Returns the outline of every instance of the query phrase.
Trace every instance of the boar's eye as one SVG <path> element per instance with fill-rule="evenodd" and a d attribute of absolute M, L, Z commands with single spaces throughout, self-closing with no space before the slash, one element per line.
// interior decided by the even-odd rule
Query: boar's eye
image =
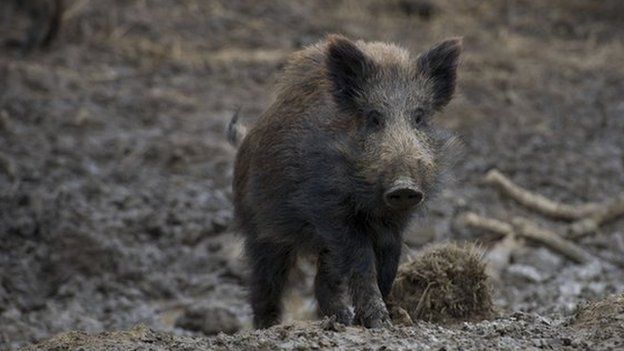
<path fill-rule="evenodd" d="M 425 111 L 421 108 L 417 108 L 412 111 L 411 114 L 412 123 L 417 127 L 422 126 L 425 122 Z"/>
<path fill-rule="evenodd" d="M 368 125 L 373 129 L 378 129 L 382 127 L 383 123 L 383 117 L 381 113 L 379 111 L 375 110 L 371 110 L 366 113 L 366 116 L 368 121 Z"/>

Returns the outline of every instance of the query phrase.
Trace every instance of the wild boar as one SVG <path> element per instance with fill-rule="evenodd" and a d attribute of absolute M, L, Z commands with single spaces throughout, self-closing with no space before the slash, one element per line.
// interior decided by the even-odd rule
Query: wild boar
<path fill-rule="evenodd" d="M 458 62 L 462 44 L 459 38 L 446 39 L 415 58 L 399 46 L 378 42 L 352 41 L 340 35 L 330 35 L 324 40 L 293 55 L 284 69 L 274 101 L 240 141 L 236 114 L 227 131 L 232 144 L 240 144 L 235 163 L 233 187 L 236 220 L 245 237 L 245 253 L 250 265 L 250 296 L 255 328 L 264 328 L 279 323 L 282 310 L 281 299 L 288 273 L 299 253 L 310 252 L 318 256 L 315 292 L 321 316 L 334 316 L 344 324 L 358 323 L 366 327 L 379 327 L 390 323 L 385 302 L 395 277 L 402 247 L 402 233 L 414 214 L 420 212 L 439 187 L 454 137 L 431 124 L 433 116 L 450 101 L 455 89 Z"/>

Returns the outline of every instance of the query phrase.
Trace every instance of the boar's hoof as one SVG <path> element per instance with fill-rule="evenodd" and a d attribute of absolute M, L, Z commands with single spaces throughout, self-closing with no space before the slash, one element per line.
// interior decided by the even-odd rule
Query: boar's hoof
<path fill-rule="evenodd" d="M 367 328 L 376 328 L 389 327 L 392 325 L 390 319 L 389 314 L 383 302 L 381 302 L 381 305 L 377 303 L 369 305 L 365 311 L 361 311 L 357 313 L 355 318 L 359 324 Z"/>
<path fill-rule="evenodd" d="M 352 324 L 354 316 L 352 311 L 347 307 L 344 307 L 334 313 L 337 322 L 346 325 L 344 326 L 348 326 Z"/>

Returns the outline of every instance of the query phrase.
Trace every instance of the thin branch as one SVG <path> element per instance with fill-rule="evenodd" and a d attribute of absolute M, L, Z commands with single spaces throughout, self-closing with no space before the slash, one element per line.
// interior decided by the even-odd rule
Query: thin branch
<path fill-rule="evenodd" d="M 495 168 L 487 173 L 485 179 L 486 183 L 496 186 L 507 195 L 526 207 L 553 218 L 568 220 L 576 220 L 588 216 L 594 211 L 598 205 L 593 203 L 577 206 L 573 206 L 553 201 L 541 195 L 522 188 L 514 183 Z"/>
<path fill-rule="evenodd" d="M 591 261 L 591 256 L 579 246 L 572 242 L 565 239 L 556 233 L 552 231 L 538 227 L 536 224 L 524 218 L 513 218 L 513 224 L 517 234 L 520 236 L 535 242 L 542 244 L 568 258 L 576 263 L 583 264 Z"/>
<path fill-rule="evenodd" d="M 512 225 L 508 223 L 495 219 L 484 217 L 472 212 L 468 212 L 461 215 L 458 219 L 458 221 L 461 225 L 475 228 L 482 229 L 495 233 L 502 237 L 513 234 L 514 230 Z"/>
<path fill-rule="evenodd" d="M 519 186 L 504 175 L 500 171 L 493 169 L 486 174 L 485 179 L 486 183 L 496 186 L 505 194 L 526 207 L 547 216 L 559 219 L 574 221 L 570 226 L 567 231 L 570 238 L 574 239 L 578 239 L 594 232 L 602 225 L 607 222 L 615 219 L 624 215 L 624 193 L 622 193 L 615 198 L 605 202 L 599 203 L 589 203 L 582 205 L 568 205 L 553 201 L 541 195 L 534 193 Z"/>
<path fill-rule="evenodd" d="M 514 218 L 511 224 L 506 222 L 481 216 L 474 213 L 468 212 L 458 219 L 460 224 L 471 227 L 490 231 L 498 234 L 502 236 L 514 235 L 518 237 L 524 238 L 542 245 L 566 257 L 574 262 L 583 264 L 589 262 L 592 257 L 579 246 L 565 239 L 554 232 L 546 229 L 541 228 L 529 220 L 522 218 Z"/>
<path fill-rule="evenodd" d="M 522 244 L 516 237 L 515 234 L 506 236 L 491 247 L 485 255 L 485 259 L 487 263 L 486 270 L 489 276 L 493 277 L 495 279 L 501 279 L 501 273 L 509 264 L 512 256 Z"/>
<path fill-rule="evenodd" d="M 583 237 L 596 231 L 603 224 L 624 215 L 624 192 L 616 198 L 597 207 L 595 211 L 586 218 L 580 219 L 572 224 L 569 229 L 569 234 L 571 238 L 576 239 Z"/>

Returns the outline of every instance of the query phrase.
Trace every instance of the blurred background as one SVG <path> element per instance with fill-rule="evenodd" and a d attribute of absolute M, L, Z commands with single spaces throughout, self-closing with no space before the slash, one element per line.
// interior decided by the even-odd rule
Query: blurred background
<path fill-rule="evenodd" d="M 424 220 L 415 224 L 406 237 L 407 255 L 426 244 L 447 239 L 480 242 L 486 250 L 493 245 L 482 233 L 454 226 L 456 217 L 467 210 L 503 220 L 522 215 L 551 230 L 563 232 L 567 223 L 548 220 L 530 212 L 483 183 L 484 173 L 497 167 L 518 184 L 558 201 L 573 204 L 605 201 L 624 190 L 624 3 L 618 0 L 518 0 L 484 1 L 419 0 L 219 1 L 179 0 L 66 0 L 60 13 L 54 9 L 60 1 L 1 1 L 0 6 L 0 190 L 0 349 L 10 349 L 67 330 L 97 331 L 128 328 L 140 322 L 155 329 L 195 335 L 231 332 L 251 326 L 244 287 L 245 268 L 240 255 L 240 237 L 229 229 L 232 219 L 231 186 L 234 149 L 226 143 L 222 130 L 238 106 L 244 123 L 249 125 L 270 104 L 272 87 L 289 54 L 336 31 L 355 39 L 392 41 L 417 53 L 445 37 L 464 36 L 464 49 L 457 96 L 436 122 L 458 134 L 465 143 L 463 156 L 452 172 L 455 180 L 447 186 Z M 582 301 L 624 291 L 624 220 L 619 219 L 576 241 L 597 259 L 588 264 L 578 265 L 542 246 L 524 242 L 510 249 L 493 282 L 497 306 L 501 312 L 522 311 L 549 315 L 570 315 Z M 289 299 L 289 320 L 313 317 L 309 283 L 313 265 L 300 266 L 296 297 Z M 49 32 L 54 23 L 59 24 L 58 34 Z"/>

